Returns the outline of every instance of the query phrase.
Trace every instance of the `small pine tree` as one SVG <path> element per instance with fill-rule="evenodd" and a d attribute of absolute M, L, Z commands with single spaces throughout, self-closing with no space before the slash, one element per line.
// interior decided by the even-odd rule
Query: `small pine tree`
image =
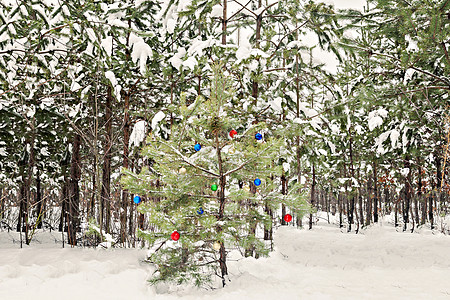
<path fill-rule="evenodd" d="M 290 190 L 298 192 L 283 195 L 277 191 L 273 178 L 281 174 L 281 167 L 273 163 L 274 158 L 278 156 L 282 141 L 276 133 L 268 133 L 264 122 L 253 124 L 232 105 L 234 94 L 229 77 L 225 76 L 221 66 L 214 65 L 209 99 L 198 97 L 194 103 L 187 107 L 185 103 L 185 97 L 181 95 L 180 106 L 173 109 L 173 113 L 180 116 L 181 121 L 172 127 L 170 140 L 166 140 L 155 136 L 149 138 L 142 154 L 151 163 L 138 174 L 125 169 L 122 184 L 133 193 L 148 197 L 150 201 L 140 204 L 138 210 L 148 215 L 153 231 L 140 231 L 140 235 L 148 241 L 153 250 L 149 260 L 156 265 L 156 274 L 151 280 L 152 284 L 161 281 L 175 281 L 179 283 L 193 281 L 198 287 L 211 282 L 213 274 L 219 275 L 224 287 L 228 273 L 226 264 L 227 248 L 236 247 L 241 250 L 250 248 L 260 255 L 267 255 L 269 247 L 257 237 L 257 231 L 253 228 L 257 223 L 269 229 L 272 225 L 272 218 L 262 209 L 268 206 L 275 211 L 282 202 L 297 211 L 307 205 L 299 191 L 299 185 L 295 186 Z M 171 235 L 175 230 L 181 235 L 178 241 L 171 241 Z M 265 139 L 257 140 L 254 135 L 260 132 L 265 132 Z M 229 132 L 234 128 L 238 134 L 231 138 Z M 257 178 L 261 180 L 261 185 L 257 186 L 252 182 Z M 201 146 L 200 150 L 193 148 L 197 143 Z"/>

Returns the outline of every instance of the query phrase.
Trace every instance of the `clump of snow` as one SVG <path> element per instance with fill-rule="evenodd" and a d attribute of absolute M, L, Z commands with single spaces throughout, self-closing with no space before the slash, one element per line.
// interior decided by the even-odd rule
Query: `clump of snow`
<path fill-rule="evenodd" d="M 416 71 L 414 69 L 410 68 L 408 68 L 405 72 L 404 78 L 403 80 L 403 84 L 406 84 L 410 79 L 411 81 L 412 77 Z"/>
<path fill-rule="evenodd" d="M 400 135 L 399 131 L 398 131 L 394 129 L 390 132 L 391 145 L 393 149 L 395 148 L 398 142 L 398 139 Z"/>
<path fill-rule="evenodd" d="M 131 32 L 130 37 L 130 42 L 133 46 L 131 57 L 133 62 L 136 63 L 139 58 L 139 65 L 141 74 L 145 74 L 146 68 L 146 64 L 147 58 L 152 56 L 153 52 L 150 46 L 144 41 L 142 37 L 138 36 Z"/>
<path fill-rule="evenodd" d="M 408 43 L 408 46 L 406 50 L 409 52 L 414 52 L 419 50 L 419 48 L 417 44 L 417 41 L 412 39 L 409 35 L 405 35 L 405 39 Z"/>
<path fill-rule="evenodd" d="M 368 122 L 369 130 L 371 131 L 377 127 L 382 125 L 383 121 L 382 117 L 385 118 L 387 117 L 388 113 L 388 111 L 383 108 L 378 109 L 378 110 L 370 112 L 368 116 Z"/>
<path fill-rule="evenodd" d="M 133 128 L 132 132 L 130 136 L 129 145 L 130 149 L 134 144 L 135 147 L 139 146 L 141 142 L 145 139 L 146 133 L 146 121 L 141 120 L 141 121 L 136 122 Z"/>
<path fill-rule="evenodd" d="M 152 121 L 152 125 L 151 123 L 152 130 L 156 130 L 155 129 L 158 123 L 164 119 L 165 118 L 165 114 L 161 111 L 160 111 L 153 117 Z"/>

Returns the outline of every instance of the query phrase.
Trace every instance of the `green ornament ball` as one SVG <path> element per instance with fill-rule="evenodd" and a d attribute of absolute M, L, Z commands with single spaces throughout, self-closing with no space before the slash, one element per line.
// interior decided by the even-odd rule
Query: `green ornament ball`
<path fill-rule="evenodd" d="M 212 184 L 214 185 L 211 185 L 211 190 L 213 191 L 217 191 L 218 187 L 216 184 Z"/>

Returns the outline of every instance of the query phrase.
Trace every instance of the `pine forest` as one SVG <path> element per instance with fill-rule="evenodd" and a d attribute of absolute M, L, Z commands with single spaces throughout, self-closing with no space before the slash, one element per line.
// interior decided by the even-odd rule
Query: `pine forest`
<path fill-rule="evenodd" d="M 33 257 L 33 247 L 51 247 L 68 251 L 141 251 L 140 268 L 151 270 L 139 284 L 179 299 L 184 295 L 172 293 L 189 288 L 218 291 L 224 299 L 253 298 L 241 293 L 229 298 L 225 292 L 240 280 L 235 267 L 255 275 L 268 259 L 287 259 L 340 246 L 343 255 L 364 255 L 364 247 L 352 253 L 352 239 L 373 237 L 389 248 L 387 235 L 400 244 L 380 256 L 411 250 L 415 242 L 410 237 L 421 236 L 424 249 L 447 249 L 450 245 L 449 161 L 450 129 L 450 1 L 446 0 L 150 0 L 0 0 L 0 256 L 24 249 Z M 353 290 L 348 299 L 381 299 Z M 2 299 L 24 299 L 17 295 L 0 293 Z M 341 299 L 332 288 L 323 290 L 334 299 Z M 448 254 L 439 266 L 449 272 Z M 441 298 L 450 295 L 450 288 L 441 286 Z M 423 294 L 414 294 L 419 299 L 441 299 Z M 315 255 L 300 266 L 314 265 Z M 385 298 L 400 299 L 388 289 Z M 304 299 L 324 296 L 310 292 Z M 240 290 L 256 275 L 241 282 Z M 297 300 L 302 292 L 287 294 Z M 268 294 L 254 299 L 276 299 Z M 427 256 L 418 250 L 413 257 Z M 272 290 L 260 282 L 259 289 Z M 0 285 L 3 265 L 0 258 Z"/>

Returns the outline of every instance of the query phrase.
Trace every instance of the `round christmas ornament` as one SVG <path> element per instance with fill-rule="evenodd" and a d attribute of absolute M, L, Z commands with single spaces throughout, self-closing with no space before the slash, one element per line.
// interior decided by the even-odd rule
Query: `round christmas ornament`
<path fill-rule="evenodd" d="M 292 221 L 292 216 L 290 214 L 286 214 L 284 217 L 284 219 L 287 223 L 288 222 Z"/>
<path fill-rule="evenodd" d="M 133 200 L 135 202 L 133 203 L 139 204 L 141 201 L 141 197 L 137 195 L 136 195 Z"/>
<path fill-rule="evenodd" d="M 233 130 L 230 131 L 229 134 L 232 139 L 237 133 L 237 131 L 233 129 Z"/>
<path fill-rule="evenodd" d="M 201 145 L 197 143 L 194 147 L 195 151 L 200 151 L 201 147 Z"/>
<path fill-rule="evenodd" d="M 213 191 L 217 191 L 218 187 L 216 184 L 212 184 L 214 185 L 211 185 L 211 190 Z"/>
<path fill-rule="evenodd" d="M 198 214 L 201 215 L 204 213 L 204 210 L 200 207 L 197 211 Z"/>
<path fill-rule="evenodd" d="M 261 140 L 262 138 L 262 134 L 260 133 L 256 133 L 255 136 L 256 141 L 257 140 Z"/>
<path fill-rule="evenodd" d="M 176 241 L 180 238 L 180 234 L 176 231 L 174 231 L 171 235 L 171 239 L 175 241 Z"/>
<path fill-rule="evenodd" d="M 258 178 L 257 178 L 254 180 L 254 184 L 257 186 L 259 186 L 261 184 L 261 180 Z"/>
<path fill-rule="evenodd" d="M 235 148 L 234 147 L 230 147 L 228 151 L 229 154 L 234 154 L 235 152 Z"/>
<path fill-rule="evenodd" d="M 219 242 L 215 241 L 217 242 L 214 242 L 213 247 L 213 249 L 217 251 L 220 250 L 221 246 Z"/>
<path fill-rule="evenodd" d="M 179 174 L 186 174 L 186 170 L 187 171 L 184 167 L 181 167 L 179 170 Z"/>

